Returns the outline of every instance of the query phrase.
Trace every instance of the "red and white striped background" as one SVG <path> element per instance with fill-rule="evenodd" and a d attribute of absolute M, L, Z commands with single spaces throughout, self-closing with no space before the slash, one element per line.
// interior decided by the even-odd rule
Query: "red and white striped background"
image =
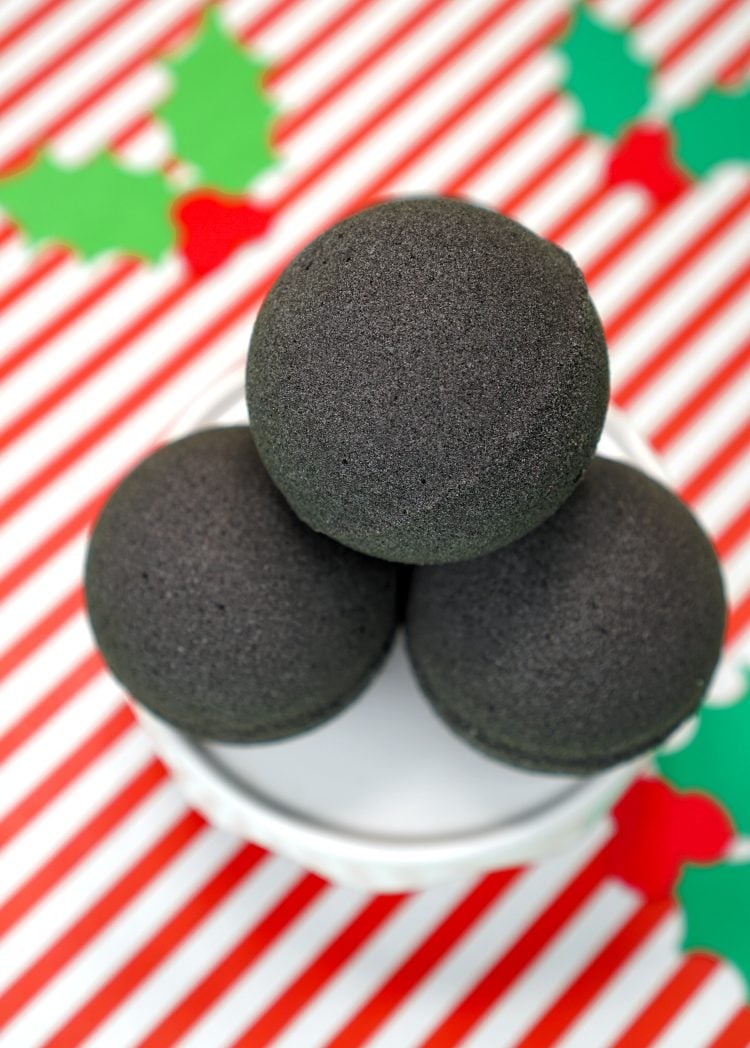
<path fill-rule="evenodd" d="M 565 23 L 569 0 L 226 0 L 220 5 L 228 26 L 273 65 L 266 84 L 284 112 L 275 135 L 281 163 L 252 189 L 278 214 L 267 235 L 201 281 L 190 276 L 176 256 L 153 268 L 109 256 L 85 265 L 56 245 L 32 253 L 7 221 L 0 226 L 0 751 L 3 764 L 0 794 L 0 1044 L 14 1048 L 50 1045 L 318 1046 L 451 1046 L 745 1048 L 750 1042 L 750 1013 L 737 972 L 716 960 L 679 954 L 680 918 L 671 902 L 650 902 L 606 876 L 607 838 L 537 868 L 501 873 L 407 897 L 377 897 L 327 884 L 291 864 L 212 829 L 184 805 L 93 650 L 82 610 L 80 576 L 86 529 L 107 488 L 157 441 L 170 422 L 218 372 L 239 365 L 260 296 L 279 267 L 321 227 L 376 196 L 431 191 L 466 194 L 510 213 L 573 251 L 586 273 L 608 332 L 616 398 L 662 456 L 669 473 L 713 533 L 725 565 L 733 608 L 727 648 L 735 662 L 750 640 L 750 179 L 746 165 L 724 164 L 673 204 L 657 207 L 637 187 L 601 188 L 605 143 L 579 133 L 576 103 L 558 93 L 562 62 L 547 45 Z M 108 145 L 135 165 L 170 164 L 169 142 L 148 114 L 167 88 L 154 57 L 188 36 L 200 5 L 192 0 L 4 0 L 0 7 L 0 168 L 48 142 L 57 157 L 73 163 Z M 656 113 L 694 95 L 704 84 L 745 76 L 750 53 L 748 0 L 597 0 L 601 14 L 632 28 L 639 47 L 658 64 Z M 731 672 L 719 683 L 727 701 L 738 686 Z"/>

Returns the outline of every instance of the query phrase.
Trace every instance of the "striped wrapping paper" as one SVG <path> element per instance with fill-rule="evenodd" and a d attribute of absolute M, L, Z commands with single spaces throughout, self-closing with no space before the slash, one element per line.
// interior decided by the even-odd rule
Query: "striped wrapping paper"
<path fill-rule="evenodd" d="M 685 192 L 659 202 L 642 186 L 603 181 L 609 147 L 604 138 L 582 133 L 578 104 L 560 88 L 563 59 L 549 45 L 569 16 L 569 0 L 224 0 L 223 23 L 270 66 L 265 86 L 281 113 L 274 132 L 278 163 L 252 185 L 253 198 L 275 216 L 266 231 L 207 274 L 192 273 L 176 252 L 151 266 L 111 252 L 85 262 L 57 243 L 35 248 L 0 214 L 0 754 L 3 764 L 0 794 L 0 1023 L 2 1048 L 87 1045 L 281 1046 L 285 1048 L 451 1046 L 742 1048 L 750 1044 L 750 1014 L 739 972 L 718 958 L 681 952 L 682 918 L 672 899 L 651 900 L 607 874 L 608 836 L 539 867 L 495 874 L 410 896 L 377 897 L 327 884 L 293 864 L 214 830 L 185 806 L 93 650 L 82 609 L 80 575 L 86 532 L 105 491 L 162 436 L 171 421 L 218 373 L 239 366 L 259 299 L 280 265 L 322 226 L 378 196 L 437 191 L 466 195 L 509 213 L 570 249 L 584 269 L 608 332 L 616 400 L 663 458 L 666 470 L 713 534 L 726 569 L 732 612 L 718 700 L 736 700 L 743 683 L 736 669 L 750 645 L 750 177 L 743 163 L 717 164 Z M 166 90 L 165 74 L 153 60 L 196 30 L 196 0 L 4 0 L 0 5 L 0 167 L 10 170 L 41 145 L 72 166 L 106 147 L 136 166 L 169 168 L 173 161 L 164 128 L 149 117 Z M 748 71 L 750 16 L 747 0 L 599 0 L 591 5 L 614 25 L 629 26 L 638 48 L 658 66 L 652 111 L 665 112 L 715 82 L 732 83 Z"/>

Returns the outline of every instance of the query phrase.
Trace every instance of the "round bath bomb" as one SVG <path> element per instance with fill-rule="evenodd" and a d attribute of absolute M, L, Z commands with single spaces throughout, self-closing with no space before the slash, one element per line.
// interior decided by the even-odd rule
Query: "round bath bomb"
<path fill-rule="evenodd" d="M 294 516 L 267 476 L 246 426 L 202 431 L 156 451 L 127 476 L 108 500 L 98 520 L 89 546 L 85 582 L 89 614 L 99 648 L 114 674 L 141 704 L 189 733 L 221 741 L 259 741 L 279 738 L 308 729 L 339 711 L 361 691 L 386 652 L 396 625 L 396 575 L 394 566 L 368 558 L 311 531 Z"/>
<path fill-rule="evenodd" d="M 408 640 L 415 670 L 435 708 L 455 731 L 487 754 L 534 770 L 586 774 L 623 761 L 655 746 L 698 707 L 719 656 L 725 621 L 725 604 L 718 564 L 711 545 L 687 508 L 670 491 L 632 467 L 597 457 L 568 502 L 550 520 L 511 546 L 463 564 L 415 569 L 408 611 Z"/>
<path fill-rule="evenodd" d="M 269 472 L 297 514 L 312 527 L 353 548 L 394 561 L 423 564 L 456 561 L 483 554 L 517 539 L 551 515 L 567 498 L 591 459 L 600 434 L 608 399 L 608 361 L 601 325 L 580 271 L 569 255 L 510 219 L 489 210 L 453 199 L 425 198 L 384 203 L 355 214 L 316 238 L 289 264 L 266 297 L 253 332 L 247 371 L 248 406 L 258 449 Z"/>

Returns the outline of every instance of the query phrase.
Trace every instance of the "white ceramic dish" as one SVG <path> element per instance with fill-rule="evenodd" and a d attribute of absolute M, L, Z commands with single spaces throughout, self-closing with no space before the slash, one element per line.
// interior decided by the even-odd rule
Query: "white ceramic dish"
<path fill-rule="evenodd" d="M 333 720 L 305 734 L 281 742 L 246 745 L 211 744 L 192 739 L 139 707 L 137 712 L 160 755 L 180 781 L 190 802 L 216 825 L 287 856 L 330 879 L 380 891 L 414 890 L 454 877 L 538 860 L 591 833 L 646 760 L 640 758 L 588 779 L 534 774 L 487 759 L 454 736 L 432 711 L 416 685 L 400 636 L 379 675 L 361 698 Z M 233 372 L 208 389 L 177 422 L 168 436 L 175 438 L 208 426 L 246 422 L 241 373 Z M 657 460 L 616 411 L 610 412 L 600 446 L 601 453 L 633 462 L 663 480 Z"/>

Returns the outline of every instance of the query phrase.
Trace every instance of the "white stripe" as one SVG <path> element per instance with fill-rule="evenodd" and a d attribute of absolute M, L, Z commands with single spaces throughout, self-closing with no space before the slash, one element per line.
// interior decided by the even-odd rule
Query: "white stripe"
<path fill-rule="evenodd" d="M 735 351 L 743 345 L 750 327 L 750 300 L 739 288 L 737 294 L 691 341 L 685 342 L 678 355 L 640 391 L 628 405 L 628 416 L 642 433 L 654 433 L 666 418 L 679 409 L 705 386 Z"/>
<path fill-rule="evenodd" d="M 708 1048 L 715 1037 L 732 1017 L 737 1009 L 745 1003 L 745 988 L 738 973 L 727 966 L 722 966 L 699 990 L 694 993 L 676 1018 L 662 1035 L 655 1040 L 650 1048 L 695 1048 Z"/>
<path fill-rule="evenodd" d="M 556 77 L 556 66 L 551 57 L 545 54 L 533 59 L 497 91 L 473 108 L 461 122 L 451 129 L 414 164 L 405 175 L 395 180 L 391 191 L 396 195 L 419 193 L 430 182 L 429 173 L 437 165 L 445 174 L 446 179 L 455 177 L 466 164 L 467 156 L 478 154 L 513 122 L 531 109 L 543 95 L 554 89 Z"/>
<path fill-rule="evenodd" d="M 640 53 L 656 62 L 672 43 L 688 34 L 697 20 L 702 16 L 715 0 L 679 0 L 679 3 L 671 2 L 664 5 L 635 32 Z"/>
<path fill-rule="evenodd" d="M 750 477 L 750 445 L 744 453 L 739 455 L 731 467 L 723 473 L 716 483 L 700 499 L 698 505 L 703 519 L 712 535 L 717 535 L 727 527 L 746 508 L 748 501 L 748 477 Z"/>
<path fill-rule="evenodd" d="M 667 70 L 655 82 L 656 104 L 661 112 L 667 112 L 672 108 L 691 104 L 697 94 L 711 86 L 718 73 L 747 42 L 750 35 L 747 5 L 741 2 L 731 13 L 720 21 L 710 32 L 702 34 L 675 66 Z"/>
<path fill-rule="evenodd" d="M 0 887 L 0 901 L 8 898 L 74 836 L 91 817 L 95 815 L 148 764 L 152 757 L 150 745 L 140 731 L 131 730 L 96 760 L 63 791 L 58 794 L 4 849 L 4 873 Z"/>
<path fill-rule="evenodd" d="M 34 252 L 21 237 L 14 232 L 9 239 L 0 248 L 0 274 L 3 278 L 0 282 L 0 294 L 5 293 L 10 286 L 23 276 L 33 259 Z M 9 354 L 9 348 L 5 339 L 0 339 L 0 362 Z"/>
<path fill-rule="evenodd" d="M 291 1048 L 295 1045 L 306 1045 L 310 1048 L 322 1048 L 336 1031 L 366 1000 L 371 994 L 409 955 L 420 943 L 475 887 L 476 882 L 459 881 L 435 887 L 413 896 L 373 934 L 369 936 L 343 968 L 331 978 L 275 1041 L 275 1048 Z"/>
<path fill-rule="evenodd" d="M 282 56 L 292 50 L 312 36 L 320 26 L 344 7 L 348 0 L 316 0 L 312 3 L 300 0 L 280 18 L 265 28 L 260 36 L 264 50 L 270 54 Z M 248 12 L 252 14 L 253 19 L 257 17 L 257 7 L 251 7 Z M 232 24 L 236 25 L 238 20 L 236 13 L 232 19 Z"/>
<path fill-rule="evenodd" d="M 110 835 L 97 844 L 69 874 L 59 880 L 19 922 L 4 936 L 0 946 L 0 991 L 7 986 L 48 951 L 56 940 L 75 926 L 82 916 L 130 869 L 137 864 L 147 851 L 183 817 L 187 810 L 183 799 L 173 783 L 167 782 L 156 790 L 119 822 Z"/>
<path fill-rule="evenodd" d="M 33 708 L 48 692 L 57 687 L 84 655 L 92 651 L 93 643 L 84 615 L 77 612 L 70 621 L 53 633 L 51 637 L 35 650 L 32 658 L 27 658 L 20 663 L 15 670 L 0 679 L 0 731 L 4 732 L 14 725 Z"/>
<path fill-rule="evenodd" d="M 577 203 L 593 190 L 601 178 L 602 166 L 602 149 L 600 144 L 595 141 L 588 142 L 582 152 L 567 161 L 564 167 L 557 169 L 551 179 L 540 188 L 521 206 L 518 216 L 519 220 L 542 235 L 558 221 L 561 215 L 573 209 Z"/>
<path fill-rule="evenodd" d="M 610 191 L 590 215 L 585 215 L 563 236 L 563 245 L 570 253 L 582 269 L 587 269 L 598 255 L 620 236 L 638 223 L 648 207 L 641 192 L 629 186 L 623 186 Z"/>
<path fill-rule="evenodd" d="M 513 1045 L 537 1021 L 594 957 L 637 910 L 639 905 L 634 894 L 611 882 L 603 884 L 593 897 L 577 910 L 560 933 L 555 936 L 534 963 L 500 998 L 484 1019 L 466 1039 L 466 1048 L 477 1048 L 488 1045 L 499 1048 Z"/>
<path fill-rule="evenodd" d="M 734 382 L 725 394 L 704 411 L 692 424 L 663 454 L 667 470 L 678 486 L 682 486 L 699 471 L 702 465 L 728 443 L 748 420 L 747 410 L 748 400 L 746 383 Z"/>
<path fill-rule="evenodd" d="M 664 290 L 618 333 L 611 343 L 613 384 L 621 384 L 651 357 L 662 343 L 666 341 L 676 330 L 693 317 L 722 285 L 727 283 L 750 257 L 750 211 L 746 218 L 733 223 L 727 232 L 717 238 L 667 285 Z"/>
<path fill-rule="evenodd" d="M 90 285 L 93 276 L 98 276 L 99 267 L 92 273 L 85 265 L 69 257 L 59 263 L 28 290 L 5 307 L 0 314 L 0 342 L 5 346 L 17 346 L 29 332 L 39 328 L 48 321 L 51 313 L 66 306 L 73 297 L 84 292 Z M 7 395 L 7 404 L 16 404 L 11 391 Z M 104 269 L 110 264 L 105 262 L 99 266 Z M 3 400 L 6 396 L 5 383 L 3 389 Z M 11 380 L 6 380 L 10 386 Z"/>
<path fill-rule="evenodd" d="M 111 1048 L 114 1044 L 121 1048 L 138 1045 L 154 1026 L 235 947 L 237 943 L 282 897 L 300 878 L 300 868 L 281 858 L 269 857 L 262 860 L 216 908 L 199 922 L 184 942 L 173 949 L 143 984 L 127 996 L 123 1004 L 111 1012 L 105 1021 L 86 1042 L 89 1047 Z"/>
<path fill-rule="evenodd" d="M 661 922 L 640 948 L 618 968 L 616 973 L 572 1027 L 558 1041 L 556 1048 L 589 1048 L 593 1045 L 612 1044 L 641 1013 L 666 984 L 685 959 L 678 949 L 681 930 L 677 917 Z"/>
<path fill-rule="evenodd" d="M 666 215 L 648 228 L 593 285 L 594 299 L 603 316 L 614 315 L 676 255 L 682 251 L 716 221 L 747 188 L 747 179 L 733 168 L 722 168 L 707 182 L 699 184 L 693 192 L 679 199 Z"/>
<path fill-rule="evenodd" d="M 750 590 L 750 535 L 748 535 L 744 542 L 737 546 L 724 561 L 724 565 L 727 581 L 728 598 L 730 606 L 738 604 Z"/>
<path fill-rule="evenodd" d="M 113 5 L 110 0 L 69 0 L 64 5 L 18 39 L 4 55 L 0 64 L 0 103 L 22 81 L 52 60 L 93 26 L 107 15 Z M 24 14 L 29 14 L 29 4 L 27 0 Z M 8 3 L 4 0 L 2 6 L 3 11 Z"/>
<path fill-rule="evenodd" d="M 238 849 L 237 840 L 206 828 L 153 878 L 131 903 L 119 910 L 115 918 L 44 987 L 34 1000 L 17 1014 L 5 1031 L 12 1044 L 34 1045 L 50 1036 L 130 958 L 140 950 L 153 933 L 157 923 L 167 921 Z"/>
<path fill-rule="evenodd" d="M 203 1048 L 207 1046 L 229 1045 L 250 1024 L 269 1007 L 272 1002 L 357 915 L 368 900 L 368 895 L 355 889 L 330 887 L 305 907 L 299 916 L 274 939 L 215 1003 L 192 1023 L 181 1039 L 180 1048 Z"/>
<path fill-rule="evenodd" d="M 46 720 L 41 728 L 23 745 L 4 761 L 0 775 L 0 817 L 10 811 L 51 774 L 121 706 L 123 700 L 109 680 L 101 676 L 78 692 L 75 698 Z"/>
<path fill-rule="evenodd" d="M 494 906 L 439 961 L 367 1043 L 369 1048 L 389 1048 L 393 1045 L 420 1045 L 441 1021 L 458 1006 L 459 1002 L 513 944 L 598 850 L 609 831 L 604 826 L 586 844 L 531 868 L 520 877 Z"/>
<path fill-rule="evenodd" d="M 123 22 L 119 23 L 53 76 L 48 78 L 4 119 L 0 128 L 0 162 L 25 144 L 47 124 L 65 109 L 79 100 L 117 67 L 149 48 L 150 43 L 186 11 L 185 0 L 147 0 Z"/>
<path fill-rule="evenodd" d="M 81 579 L 86 548 L 86 538 L 82 534 L 76 541 L 65 545 L 62 550 L 52 557 L 22 585 L 0 603 L 0 636 L 3 640 L 3 649 L 8 648 L 22 637 L 39 619 L 45 608 L 49 609 L 62 600 L 70 590 L 72 580 Z"/>

